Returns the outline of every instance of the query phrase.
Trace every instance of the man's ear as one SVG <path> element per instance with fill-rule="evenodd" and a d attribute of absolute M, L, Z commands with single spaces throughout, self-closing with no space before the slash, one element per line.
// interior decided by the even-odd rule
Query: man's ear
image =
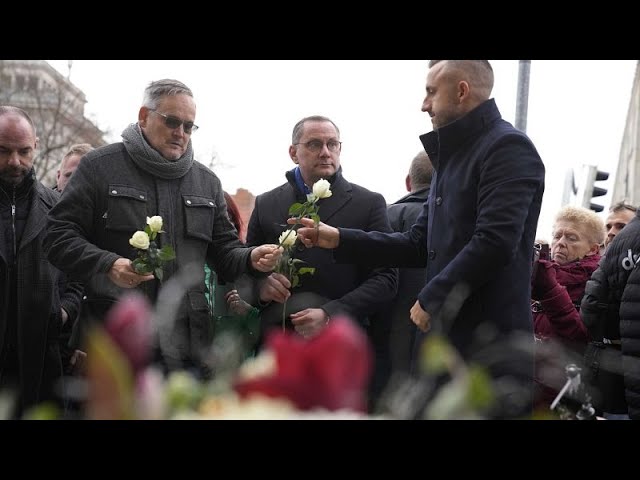
<path fill-rule="evenodd" d="M 146 121 L 149 114 L 149 108 L 143 106 L 139 109 L 138 118 L 138 124 L 142 127 L 146 127 Z"/>
<path fill-rule="evenodd" d="M 405 185 L 408 192 L 411 192 L 412 190 L 412 186 L 410 176 L 411 175 L 407 175 L 405 179 Z"/>
<path fill-rule="evenodd" d="M 290 157 L 295 164 L 298 164 L 297 151 L 297 150 L 296 146 L 292 145 L 289 148 L 289 153 Z"/>
<path fill-rule="evenodd" d="M 469 96 L 469 92 L 470 90 L 468 82 L 461 80 L 458 84 L 458 92 L 457 92 L 459 100 L 459 103 L 461 103 Z"/>

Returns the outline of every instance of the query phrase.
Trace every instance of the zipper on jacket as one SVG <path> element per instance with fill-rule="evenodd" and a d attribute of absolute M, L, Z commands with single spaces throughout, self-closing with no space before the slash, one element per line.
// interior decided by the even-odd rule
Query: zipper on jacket
<path fill-rule="evenodd" d="M 13 196 L 11 205 L 12 227 L 13 239 L 13 243 L 14 265 L 17 261 L 17 251 L 16 228 L 15 224 L 16 212 L 16 188 L 14 185 L 13 192 Z"/>

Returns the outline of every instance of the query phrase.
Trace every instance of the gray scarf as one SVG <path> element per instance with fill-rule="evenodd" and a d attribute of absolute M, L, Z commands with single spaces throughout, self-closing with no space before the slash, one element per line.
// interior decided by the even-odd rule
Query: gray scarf
<path fill-rule="evenodd" d="M 166 159 L 157 151 L 150 146 L 144 137 L 138 124 L 136 123 L 128 126 L 122 133 L 123 142 L 126 149 L 136 165 L 145 171 L 157 177 L 168 180 L 181 178 L 188 172 L 192 165 L 194 160 L 191 139 L 189 141 L 187 149 L 182 157 L 175 161 L 171 161 Z"/>

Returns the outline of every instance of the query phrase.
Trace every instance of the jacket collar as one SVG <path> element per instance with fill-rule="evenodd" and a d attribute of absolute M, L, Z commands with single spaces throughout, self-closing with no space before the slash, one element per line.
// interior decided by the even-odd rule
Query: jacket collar
<path fill-rule="evenodd" d="M 288 183 L 294 188 L 296 199 L 303 199 L 300 201 L 306 201 L 306 196 L 302 192 L 297 185 L 297 181 L 295 173 L 298 167 L 284 173 Z M 337 187 L 341 185 L 343 181 L 342 172 L 342 166 L 340 166 L 336 173 L 327 179 L 331 185 L 332 193 L 334 190 L 334 185 Z M 312 185 L 307 187 L 312 188 Z"/>
<path fill-rule="evenodd" d="M 449 155 L 471 138 L 478 136 L 486 127 L 502 117 L 495 103 L 495 99 L 489 99 L 459 119 L 449 124 L 431 132 L 421 135 L 420 139 L 435 169 L 438 169 L 439 159 L 441 154 Z"/>
<path fill-rule="evenodd" d="M 397 204 L 408 203 L 423 203 L 427 200 L 430 189 L 430 187 L 425 187 L 425 188 L 409 193 L 393 203 L 393 205 Z"/>

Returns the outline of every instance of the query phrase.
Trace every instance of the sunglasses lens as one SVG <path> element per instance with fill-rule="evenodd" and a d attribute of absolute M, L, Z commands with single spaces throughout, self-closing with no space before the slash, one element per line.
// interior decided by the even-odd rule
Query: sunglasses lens
<path fill-rule="evenodd" d="M 182 121 L 174 117 L 169 116 L 165 119 L 165 123 L 170 129 L 175 129 L 179 128 L 182 123 Z"/>
<path fill-rule="evenodd" d="M 193 123 L 189 122 L 185 122 L 183 125 L 184 132 L 186 133 L 190 133 L 194 125 Z"/>

